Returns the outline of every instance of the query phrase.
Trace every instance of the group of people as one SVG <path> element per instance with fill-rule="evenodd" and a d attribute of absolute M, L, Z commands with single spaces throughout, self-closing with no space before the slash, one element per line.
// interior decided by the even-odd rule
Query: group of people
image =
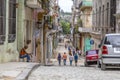
<path fill-rule="evenodd" d="M 66 53 L 64 51 L 64 54 L 62 55 L 59 53 L 57 58 L 59 66 L 60 64 L 61 66 L 61 62 L 63 59 L 63 64 L 66 65 L 67 57 L 68 57 Z M 78 54 L 77 53 L 73 54 L 75 55 L 69 54 L 69 58 L 70 66 L 72 66 L 72 62 L 75 61 L 75 66 L 77 66 L 78 58 Z"/>

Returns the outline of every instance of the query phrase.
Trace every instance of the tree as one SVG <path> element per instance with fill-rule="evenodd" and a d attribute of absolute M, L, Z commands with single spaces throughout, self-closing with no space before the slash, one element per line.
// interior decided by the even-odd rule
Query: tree
<path fill-rule="evenodd" d="M 63 20 L 62 19 L 61 24 L 63 30 L 63 34 L 70 34 L 70 22 Z"/>

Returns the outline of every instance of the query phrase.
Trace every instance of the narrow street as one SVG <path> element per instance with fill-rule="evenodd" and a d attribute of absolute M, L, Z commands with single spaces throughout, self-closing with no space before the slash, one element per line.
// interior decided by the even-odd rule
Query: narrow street
<path fill-rule="evenodd" d="M 74 63 L 73 66 L 70 66 L 69 64 L 69 60 L 67 60 L 67 64 L 65 67 L 63 64 L 60 66 L 58 65 L 57 60 L 54 60 L 54 66 L 41 66 L 37 68 L 37 69 L 32 72 L 28 79 L 29 80 L 120 80 L 120 75 L 119 77 L 120 71 L 118 70 L 112 70 L 112 69 L 104 71 L 101 71 L 101 69 L 97 68 L 96 65 L 93 65 L 89 67 L 84 67 L 84 60 L 83 58 L 79 58 L 79 61 L 78 66 L 74 66 Z M 64 53 L 62 52 L 67 52 L 67 49 L 64 48 L 64 44 L 59 44 L 58 49 L 57 47 L 58 52 Z"/>

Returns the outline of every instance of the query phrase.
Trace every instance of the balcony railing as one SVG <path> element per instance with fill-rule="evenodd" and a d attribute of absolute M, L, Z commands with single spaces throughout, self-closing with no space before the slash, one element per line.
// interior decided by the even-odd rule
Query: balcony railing
<path fill-rule="evenodd" d="M 0 45 L 4 43 L 5 39 L 5 35 L 0 35 Z"/>
<path fill-rule="evenodd" d="M 105 34 L 110 33 L 114 33 L 115 32 L 113 27 L 92 27 L 92 31 L 98 33 Z"/>
<path fill-rule="evenodd" d="M 26 5 L 32 8 L 41 8 L 41 2 L 40 4 L 41 0 L 26 0 Z"/>
<path fill-rule="evenodd" d="M 78 31 L 82 33 L 87 33 L 92 32 L 92 28 L 88 28 L 80 27 L 79 26 Z"/>
<path fill-rule="evenodd" d="M 16 34 L 9 34 L 8 37 L 8 42 L 10 43 L 14 42 L 16 38 Z"/>

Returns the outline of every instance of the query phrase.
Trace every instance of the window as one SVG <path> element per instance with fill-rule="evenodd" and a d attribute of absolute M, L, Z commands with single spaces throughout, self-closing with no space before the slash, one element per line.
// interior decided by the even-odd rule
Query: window
<path fill-rule="evenodd" d="M 16 35 L 16 0 L 9 0 L 9 29 L 8 42 L 14 42 Z"/>
<path fill-rule="evenodd" d="M 110 35 L 112 36 L 107 36 L 105 39 L 104 45 L 105 44 L 109 45 L 118 46 L 119 45 L 120 47 L 120 40 L 119 42 L 120 38 L 120 35 Z"/>
<path fill-rule="evenodd" d="M 101 26 L 101 7 L 99 7 L 99 26 Z"/>
<path fill-rule="evenodd" d="M 104 4 L 103 6 L 103 10 L 102 14 L 103 12 L 102 17 L 102 26 L 104 26 Z"/>
<path fill-rule="evenodd" d="M 1 43 L 2 45 L 5 40 L 5 5 L 6 1 L 5 3 L 6 0 L 0 0 L 0 45 Z"/>
<path fill-rule="evenodd" d="M 92 50 L 88 51 L 88 54 L 86 55 L 92 55 L 97 54 L 97 50 Z"/>
<path fill-rule="evenodd" d="M 96 11 L 96 26 L 98 26 L 97 21 L 98 21 L 97 18 L 98 20 L 97 15 L 97 8 Z"/>
<path fill-rule="evenodd" d="M 107 3 L 107 27 L 109 24 L 109 20 L 108 22 L 109 18 L 109 3 Z"/>

